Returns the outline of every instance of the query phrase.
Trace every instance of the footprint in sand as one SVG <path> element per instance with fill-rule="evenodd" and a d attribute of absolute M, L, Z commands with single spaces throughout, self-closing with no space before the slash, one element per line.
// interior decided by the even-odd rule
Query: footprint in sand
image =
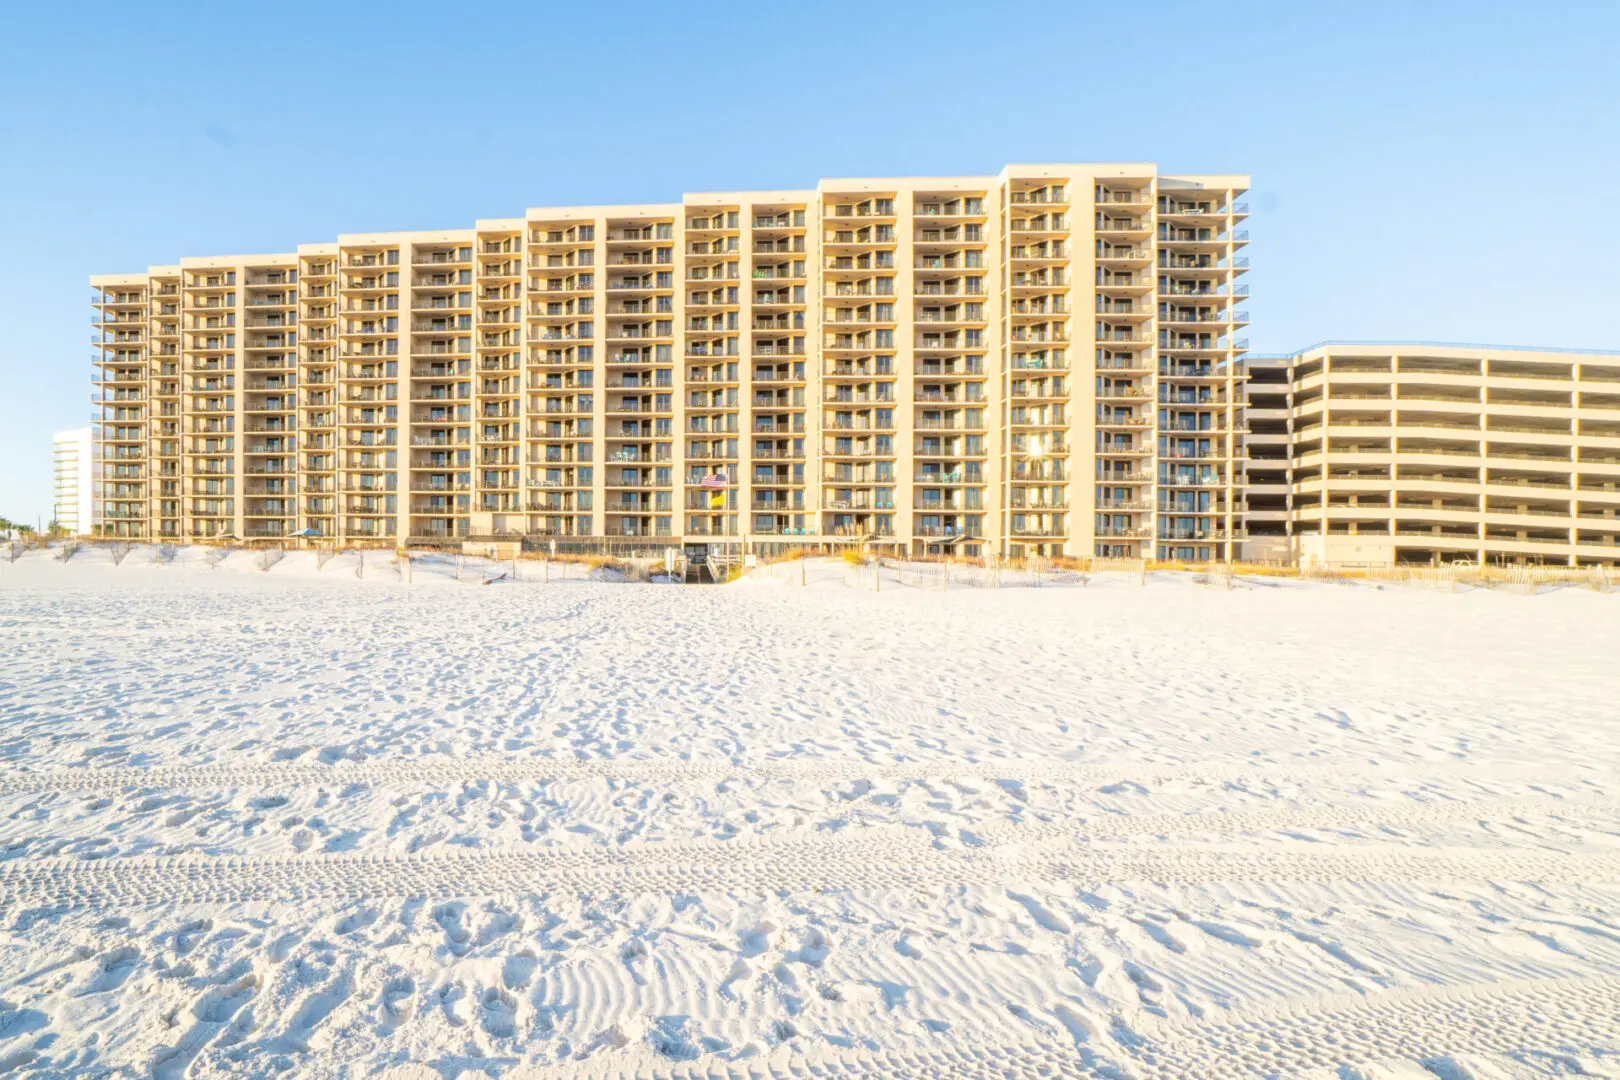
<path fill-rule="evenodd" d="M 521 990 L 526 988 L 532 980 L 538 964 L 535 954 L 530 949 L 525 949 L 506 958 L 503 964 L 502 975 L 503 984 L 510 990 Z"/>
<path fill-rule="evenodd" d="M 142 957 L 141 951 L 133 946 L 123 946 L 106 951 L 96 957 L 96 973 L 80 993 L 87 994 L 102 993 L 119 988 L 132 974 Z"/>
<path fill-rule="evenodd" d="M 498 1038 L 511 1038 L 515 1031 L 518 1001 L 513 995 L 498 987 L 490 987 L 483 992 L 480 1004 L 480 1025 L 490 1036 Z"/>
<path fill-rule="evenodd" d="M 399 975 L 385 981 L 380 996 L 380 1006 L 384 1028 L 389 1030 L 410 1019 L 415 1011 L 415 1001 L 416 983 L 409 975 Z"/>

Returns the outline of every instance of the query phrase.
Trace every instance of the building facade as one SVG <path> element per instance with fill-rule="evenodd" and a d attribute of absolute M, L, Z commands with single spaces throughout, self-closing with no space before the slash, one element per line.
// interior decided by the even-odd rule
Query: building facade
<path fill-rule="evenodd" d="M 53 521 L 61 528 L 74 535 L 90 532 L 94 494 L 93 444 L 91 427 L 84 427 L 55 433 L 53 437 L 53 468 L 54 492 Z"/>
<path fill-rule="evenodd" d="M 918 554 L 1108 555 L 1217 560 L 1231 556 L 1241 509 L 1245 296 L 1244 176 L 1161 176 L 1153 165 L 1009 166 L 996 176 L 827 180 L 808 190 L 688 194 L 678 204 L 545 208 L 452 231 L 349 235 L 276 255 L 188 258 L 138 274 L 95 276 L 97 532 L 148 539 L 275 538 L 306 530 L 341 541 L 435 542 L 500 534 L 594 543 L 778 548 L 860 542 Z"/>
<path fill-rule="evenodd" d="M 1324 343 L 1290 356 L 1250 358 L 1244 557 L 1328 566 L 1447 562 L 1615 565 L 1620 559 L 1620 353 L 1412 343 Z"/>

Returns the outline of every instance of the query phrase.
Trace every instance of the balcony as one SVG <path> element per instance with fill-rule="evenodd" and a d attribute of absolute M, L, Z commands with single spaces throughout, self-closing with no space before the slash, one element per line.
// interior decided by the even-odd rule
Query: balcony
<path fill-rule="evenodd" d="M 1062 206 L 1067 205 L 1068 201 L 1065 188 L 1053 186 L 1029 191 L 1013 191 L 1009 193 L 1009 202 L 1014 205 L 1047 205 Z"/>
<path fill-rule="evenodd" d="M 1095 194 L 1095 204 L 1115 206 L 1120 205 L 1151 205 L 1154 200 L 1150 189 L 1111 189 L 1104 187 L 1097 187 Z"/>

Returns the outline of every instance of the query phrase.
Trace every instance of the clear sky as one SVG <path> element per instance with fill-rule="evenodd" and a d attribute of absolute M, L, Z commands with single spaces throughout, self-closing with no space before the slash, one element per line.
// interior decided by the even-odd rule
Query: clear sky
<path fill-rule="evenodd" d="M 136 271 L 191 255 L 284 251 L 345 232 L 462 227 L 545 204 L 675 201 L 683 191 L 811 186 L 822 176 L 992 174 L 1007 162 L 1156 161 L 1165 172 L 1252 174 L 1250 342 L 1257 351 L 1286 351 L 1324 338 L 1409 338 L 1620 349 L 1616 252 L 1599 208 L 1620 180 L 1620 2 L 1474 3 L 977 3 L 737 4 L 327 3 L 167 7 L 61 2 L 11 5 L 0 45 L 0 377 L 14 417 L 0 428 L 0 515 L 30 520 L 50 515 L 50 433 L 89 420 L 89 274 Z"/>

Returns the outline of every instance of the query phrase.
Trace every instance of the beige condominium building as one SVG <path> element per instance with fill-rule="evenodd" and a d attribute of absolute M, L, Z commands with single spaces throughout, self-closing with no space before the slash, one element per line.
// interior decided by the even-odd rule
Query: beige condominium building
<path fill-rule="evenodd" d="M 1010 165 L 996 176 L 823 180 L 813 189 L 689 194 L 676 204 L 542 208 L 457 230 L 346 235 L 279 254 L 189 258 L 137 274 L 94 276 L 98 532 L 148 538 L 275 538 L 306 532 L 344 541 L 432 542 L 510 534 L 575 543 L 779 548 L 859 542 L 917 554 L 1112 555 L 1218 560 L 1231 554 L 1241 482 L 1244 295 L 1244 176 L 1165 176 L 1145 165 Z"/>
<path fill-rule="evenodd" d="M 1424 343 L 1329 343 L 1290 356 L 1250 358 L 1246 539 L 1239 549 L 1244 556 L 1327 566 L 1449 562 L 1613 565 L 1620 560 L 1620 353 Z"/>

